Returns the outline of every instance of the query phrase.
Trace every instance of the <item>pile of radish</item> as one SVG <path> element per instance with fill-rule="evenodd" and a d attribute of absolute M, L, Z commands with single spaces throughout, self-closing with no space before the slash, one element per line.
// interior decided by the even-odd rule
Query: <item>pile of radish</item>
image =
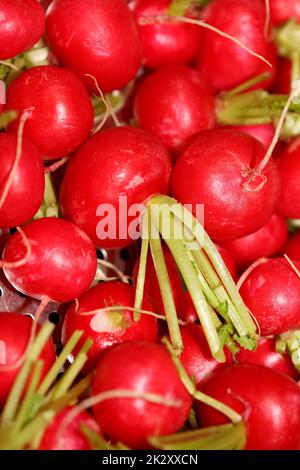
<path fill-rule="evenodd" d="M 0 0 L 0 194 L 1 276 L 15 296 L 36 300 L 36 312 L 10 308 L 0 287 L 0 450 L 122 450 L 126 449 L 195 450 L 300 450 L 300 57 L 297 42 L 300 30 L 300 0 Z M 61 315 L 44 319 L 52 304 Z"/>

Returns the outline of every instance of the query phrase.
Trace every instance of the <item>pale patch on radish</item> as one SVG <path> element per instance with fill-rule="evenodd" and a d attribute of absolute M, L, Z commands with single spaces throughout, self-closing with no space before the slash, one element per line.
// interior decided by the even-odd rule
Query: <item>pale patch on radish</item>
<path fill-rule="evenodd" d="M 6 345 L 5 341 L 1 340 L 0 341 L 0 365 L 5 365 L 7 362 Z"/>

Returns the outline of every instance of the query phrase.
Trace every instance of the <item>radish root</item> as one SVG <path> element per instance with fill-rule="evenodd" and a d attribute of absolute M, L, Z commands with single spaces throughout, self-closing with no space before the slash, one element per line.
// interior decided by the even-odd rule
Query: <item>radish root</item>
<path fill-rule="evenodd" d="M 34 109 L 32 106 L 23 112 L 20 118 L 18 130 L 17 141 L 17 146 L 15 159 L 11 169 L 5 183 L 4 182 L 4 187 L 0 199 L 0 209 L 2 209 L 13 181 L 16 172 L 21 159 L 22 153 L 22 142 L 23 136 L 24 126 L 26 122 L 32 115 Z"/>
<path fill-rule="evenodd" d="M 52 172 L 54 172 L 61 167 L 70 160 L 71 157 L 65 157 L 63 158 L 49 166 L 45 167 L 45 174 Z"/>
<path fill-rule="evenodd" d="M 100 99 L 103 103 L 105 107 L 105 112 L 103 117 L 100 123 L 96 126 L 92 132 L 92 135 L 94 135 L 100 131 L 102 129 L 110 115 L 111 107 L 100 88 L 97 81 L 95 77 L 89 74 L 85 74 L 85 76 L 90 77 L 94 82 L 96 88 L 99 94 L 99 98 L 95 95 L 96 98 Z"/>

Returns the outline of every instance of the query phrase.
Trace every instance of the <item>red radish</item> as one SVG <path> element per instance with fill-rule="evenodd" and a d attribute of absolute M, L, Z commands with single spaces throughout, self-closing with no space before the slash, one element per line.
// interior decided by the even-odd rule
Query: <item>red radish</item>
<path fill-rule="evenodd" d="M 162 345 L 141 341 L 134 341 L 117 346 L 105 354 L 98 364 L 92 386 L 92 395 L 96 396 L 104 391 L 132 390 L 146 395 L 150 393 L 158 395 L 165 399 L 180 401 L 182 405 L 177 407 L 163 404 L 156 404 L 141 398 L 113 398 L 102 402 L 94 406 L 93 410 L 97 421 L 102 431 L 114 442 L 122 442 L 134 449 L 144 449 L 149 447 L 147 440 L 150 436 L 164 435 L 174 433 L 181 429 L 188 417 L 192 403 L 192 399 L 182 383 L 177 371 L 167 350 Z"/>
<path fill-rule="evenodd" d="M 214 109 L 214 99 L 209 88 L 198 71 L 192 69 L 184 66 L 175 66 L 162 69 L 155 72 L 145 79 L 142 84 L 138 87 L 135 99 L 134 108 L 135 117 L 139 126 L 151 132 L 159 137 L 169 150 L 174 151 L 180 150 L 188 141 L 193 136 L 202 130 L 211 129 L 214 125 L 215 120 Z"/>
<path fill-rule="evenodd" d="M 32 47 L 40 39 L 43 34 L 45 26 L 45 19 L 43 10 L 37 0 L 0 0 L 1 23 L 0 24 L 0 60 L 10 59 Z"/>
<path fill-rule="evenodd" d="M 282 354 L 276 351 L 276 340 L 273 338 L 260 338 L 258 342 L 258 348 L 254 351 L 250 351 L 242 348 L 236 355 L 236 358 L 239 363 L 252 364 L 258 364 L 263 366 L 268 367 L 280 373 L 287 375 L 296 380 L 300 376 L 293 364 L 288 354 Z"/>
<path fill-rule="evenodd" d="M 26 247 L 20 234 L 16 233 L 8 240 L 3 253 L 4 272 L 7 278 L 16 289 L 25 294 L 38 299 L 48 299 L 58 302 L 68 302 L 82 295 L 92 283 L 97 267 L 96 252 L 90 239 L 83 231 L 69 222 L 58 218 L 43 218 L 24 226 L 23 230 L 31 249 L 30 254 L 26 254 Z M 18 267 L 10 266 L 21 260 L 25 261 Z"/>
<path fill-rule="evenodd" d="M 20 366 L 14 368 L 12 367 L 5 370 L 4 365 L 14 365 L 24 353 L 30 338 L 32 325 L 32 321 L 30 318 L 19 313 L 7 313 L 1 312 L 0 315 L 0 397 L 0 405 L 2 408 L 17 375 L 20 370 Z M 55 361 L 55 351 L 54 346 L 51 340 L 48 340 L 39 358 L 44 361 L 41 378 L 43 378 Z"/>
<path fill-rule="evenodd" d="M 266 88 L 271 84 L 276 68 L 276 50 L 273 42 L 267 39 L 264 34 L 264 27 L 266 15 L 264 2 L 260 0 L 213 0 L 206 8 L 203 19 L 209 24 L 234 37 L 254 52 L 259 54 L 272 64 L 272 69 L 266 63 L 250 54 L 232 41 L 206 29 L 203 32 L 199 57 L 199 68 L 207 77 L 211 85 L 215 91 L 228 90 L 266 71 L 270 72 L 270 78 L 258 84 L 259 88 Z"/>
<path fill-rule="evenodd" d="M 285 254 L 290 258 L 291 258 L 300 262 L 300 232 L 294 234 L 289 237 L 285 246 L 282 251 Z"/>
<path fill-rule="evenodd" d="M 226 127 L 239 132 L 243 132 L 250 135 L 258 140 L 268 149 L 270 145 L 274 136 L 275 130 L 273 124 L 269 123 L 270 124 L 252 125 L 247 125 L 243 126 L 243 125 L 230 126 Z"/>
<path fill-rule="evenodd" d="M 140 22 L 139 28 L 140 32 L 143 49 L 143 62 L 146 67 L 153 68 L 159 68 L 165 66 L 177 64 L 188 64 L 195 58 L 199 48 L 201 33 L 199 26 L 195 25 L 178 22 L 158 21 L 147 24 L 142 24 L 143 21 L 150 17 L 160 16 L 168 14 L 168 9 L 173 0 L 136 0 L 130 5 L 138 22 Z M 197 17 L 188 13 L 184 16 Z"/>
<path fill-rule="evenodd" d="M 260 176 L 255 172 L 264 156 L 265 150 L 262 144 L 252 137 L 242 133 L 224 129 L 217 129 L 201 133 L 186 149 L 177 161 L 173 173 L 172 186 L 174 197 L 184 204 L 193 204 L 194 211 L 197 204 L 204 204 L 204 226 L 212 238 L 216 240 L 225 240 L 244 236 L 254 232 L 264 225 L 274 212 L 279 196 L 279 179 L 277 170 L 271 158 Z"/>
<path fill-rule="evenodd" d="M 272 23 L 277 26 L 281 24 L 286 22 L 294 17 L 298 22 L 300 19 L 300 0 L 270 0 L 270 15 Z"/>
<path fill-rule="evenodd" d="M 247 432 L 246 450 L 300 450 L 300 388 L 292 379 L 263 366 L 240 364 L 227 366 L 219 370 L 204 386 L 201 390 L 212 397 L 220 400 L 243 415 Z M 203 427 L 222 424 L 228 421 L 224 416 L 210 407 L 197 403 L 197 415 Z"/>
<path fill-rule="evenodd" d="M 278 161 L 278 167 L 281 180 L 281 196 L 278 210 L 281 215 L 286 218 L 300 218 L 300 166 L 299 162 L 300 154 L 300 138 L 297 138 L 288 146 Z"/>
<path fill-rule="evenodd" d="M 300 326 L 300 281 L 299 277 L 290 264 L 283 258 L 270 259 L 254 268 L 248 275 L 240 288 L 240 292 L 246 304 L 256 319 L 260 327 L 262 335 L 280 334 L 289 330 L 295 329 Z M 295 267 L 300 270 L 300 264 L 294 260 Z"/>
<path fill-rule="evenodd" d="M 60 196 L 61 205 L 64 216 L 79 226 L 87 233 L 98 247 L 109 248 L 125 247 L 133 243 L 134 239 L 140 236 L 135 230 L 137 218 L 142 207 L 137 206 L 146 203 L 149 198 L 157 193 L 167 193 L 171 174 L 171 163 L 169 155 L 157 139 L 153 136 L 144 131 L 129 127 L 119 127 L 106 130 L 96 135 L 85 144 L 72 159 L 68 167 L 62 184 Z M 127 208 L 134 212 L 134 216 L 131 212 Z"/>
<path fill-rule="evenodd" d="M 96 432 L 99 432 L 99 427 L 91 415 L 84 411 L 76 415 L 74 419 L 67 426 L 61 437 L 59 437 L 59 431 L 69 413 L 75 408 L 71 406 L 68 406 L 55 416 L 53 420 L 47 427 L 44 432 L 42 440 L 39 447 L 39 450 L 91 450 L 90 444 L 82 431 L 81 426 L 84 425 Z"/>
<path fill-rule="evenodd" d="M 272 90 L 274 93 L 283 94 L 289 95 L 291 90 L 291 81 L 292 65 L 290 60 L 284 59 L 280 59 L 278 64 L 278 68 L 273 85 L 272 86 Z"/>
<path fill-rule="evenodd" d="M 92 79 L 84 75 L 88 74 L 94 76 L 102 92 L 109 92 L 123 87 L 135 77 L 141 62 L 141 45 L 137 27 L 133 15 L 123 0 L 54 0 L 47 11 L 46 30 L 49 45 L 54 54 L 65 67 L 69 68 L 83 79 L 90 89 L 95 88 Z"/>
<path fill-rule="evenodd" d="M 22 138 L 22 151 L 20 160 L 14 173 L 12 179 L 6 198 L 4 199 L 2 207 L 0 206 L 0 228 L 11 228 L 23 224 L 33 217 L 41 205 L 44 193 L 44 171 L 43 162 L 40 154 L 36 148 L 27 140 Z M 10 133 L 0 133 L 0 200 L 2 199 L 4 189 L 11 171 L 16 157 L 17 149 L 17 137 Z"/>
<path fill-rule="evenodd" d="M 93 107 L 88 94 L 82 82 L 70 71 L 54 66 L 42 66 L 32 68 L 22 73 L 8 88 L 6 109 L 16 110 L 20 112 L 33 107 L 32 116 L 26 123 L 24 130 L 24 136 L 29 138 L 38 148 L 45 159 L 52 159 L 68 155 L 78 148 L 88 137 L 93 127 Z M 18 121 L 14 121 L 9 128 L 16 133 L 18 127 Z"/>
<path fill-rule="evenodd" d="M 223 242 L 223 246 L 227 249 L 234 259 L 239 268 L 244 269 L 260 258 L 265 257 L 270 257 L 280 253 L 287 239 L 288 232 L 287 231 L 287 223 L 282 217 L 274 213 L 267 223 L 261 228 L 255 232 L 244 237 Z"/>
<path fill-rule="evenodd" d="M 62 333 L 62 341 L 64 345 L 75 331 L 79 330 L 83 331 L 83 335 L 78 346 L 79 349 L 89 337 L 93 340 L 93 344 L 88 353 L 88 361 L 86 365 L 89 369 L 96 366 L 99 359 L 104 350 L 118 344 L 134 340 L 139 340 L 156 341 L 158 333 L 157 321 L 154 317 L 147 314 L 141 314 L 139 321 L 134 321 L 133 316 L 133 311 L 126 310 L 126 306 L 133 308 L 134 304 L 135 292 L 134 288 L 127 284 L 116 281 L 102 283 L 93 287 L 78 299 L 78 305 L 72 305 L 67 312 L 64 321 Z M 142 305 L 142 309 L 152 312 L 153 308 L 151 304 L 145 300 Z M 124 306 L 124 310 L 118 309 L 105 312 L 100 309 L 112 307 L 121 307 Z M 90 315 L 84 315 L 90 312 Z"/>
<path fill-rule="evenodd" d="M 202 328 L 200 325 L 189 325 L 187 326 L 181 327 L 181 332 L 184 348 L 183 352 L 180 357 L 180 359 L 190 377 L 192 377 L 194 382 L 196 385 L 204 383 L 215 371 L 224 366 L 224 364 L 216 361 L 212 356 Z M 232 354 L 225 348 L 226 362 L 227 364 L 232 363 Z"/>

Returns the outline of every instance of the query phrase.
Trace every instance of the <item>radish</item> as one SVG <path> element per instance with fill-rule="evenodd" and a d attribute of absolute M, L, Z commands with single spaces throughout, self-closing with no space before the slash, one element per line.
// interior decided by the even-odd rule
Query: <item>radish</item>
<path fill-rule="evenodd" d="M 201 133 L 187 148 L 178 159 L 175 166 L 172 179 L 172 188 L 175 198 L 184 204 L 193 204 L 195 211 L 195 204 L 204 204 L 205 218 L 204 223 L 207 231 L 215 240 L 225 240 L 245 236 L 259 229 L 266 223 L 273 213 L 279 198 L 279 179 L 277 170 L 271 158 L 261 172 L 260 167 L 264 154 L 264 147 L 255 139 L 250 136 L 230 130 L 219 129 Z"/>
<path fill-rule="evenodd" d="M 151 17 L 160 16 L 168 14 L 168 8 L 171 6 L 172 0 L 134 0 L 130 6 L 133 9 L 134 15 L 140 24 L 139 27 L 143 49 L 143 64 L 147 67 L 156 69 L 165 66 L 177 64 L 188 64 L 195 58 L 199 48 L 201 33 L 199 26 L 195 25 L 178 22 L 159 21 L 143 25 L 143 21 L 147 21 L 147 17 Z M 197 17 L 188 11 L 185 16 Z"/>
<path fill-rule="evenodd" d="M 280 373 L 287 375 L 296 380 L 299 378 L 299 374 L 293 364 L 288 354 L 282 354 L 276 351 L 276 340 L 273 338 L 260 338 L 258 342 L 258 348 L 254 351 L 249 351 L 242 349 L 235 355 L 236 359 L 239 363 L 246 364 L 256 364 L 268 367 Z"/>
<path fill-rule="evenodd" d="M 153 194 L 168 192 L 169 183 L 171 172 L 171 163 L 169 155 L 157 139 L 145 131 L 128 127 L 120 127 L 106 130 L 91 138 L 77 153 L 71 160 L 62 183 L 60 197 L 61 205 L 64 216 L 82 228 L 91 238 L 96 246 L 108 249 L 129 246 L 134 240 L 129 232 L 130 225 L 141 210 L 136 205 L 143 205 Z M 107 216 L 108 209 L 113 212 L 112 226 L 108 223 Z M 125 206 L 125 214 L 120 212 L 120 199 L 122 195 Z M 137 210 L 133 216 L 127 213 L 127 209 L 132 206 Z M 136 239 L 140 237 L 138 232 Z"/>
<path fill-rule="evenodd" d="M 243 132 L 252 136 L 258 140 L 268 149 L 270 145 L 274 136 L 275 130 L 273 124 L 269 123 L 268 124 L 254 125 L 245 125 L 227 126 L 229 127 L 226 127 L 239 132 Z"/>
<path fill-rule="evenodd" d="M 134 78 L 141 64 L 141 45 L 137 27 L 133 15 L 123 0 L 54 0 L 47 11 L 46 26 L 46 33 L 50 47 L 54 54 L 62 64 L 80 76 L 90 89 L 94 89 L 94 83 L 86 74 L 94 76 L 102 92 L 108 92 L 124 87 Z"/>
<path fill-rule="evenodd" d="M 24 241 L 20 233 L 16 233 L 8 240 L 3 253 L 3 264 L 6 277 L 15 288 L 22 293 L 41 300 L 50 300 L 58 302 L 68 302 L 82 295 L 91 284 L 94 278 L 97 266 L 96 253 L 92 243 L 88 236 L 77 227 L 65 220 L 54 218 L 43 218 L 30 223 L 24 227 L 24 235 L 29 246 L 25 246 Z"/>
<path fill-rule="evenodd" d="M 244 237 L 225 241 L 222 245 L 227 249 L 234 259 L 240 269 L 244 269 L 253 263 L 258 259 L 264 257 L 270 257 L 276 255 L 281 252 L 286 242 L 288 233 L 287 230 L 287 223 L 282 217 L 276 214 L 273 214 L 267 223 L 257 231 Z"/>
<path fill-rule="evenodd" d="M 290 264 L 284 258 L 275 258 L 266 260 L 254 268 L 246 277 L 240 288 L 240 292 L 246 304 L 256 319 L 260 327 L 262 335 L 280 334 L 290 330 L 297 329 L 300 325 L 300 280 L 298 275 Z M 293 261 L 298 270 L 300 266 L 297 261 Z"/>
<path fill-rule="evenodd" d="M 266 38 L 264 34 L 265 12 L 264 3 L 260 0 L 213 0 L 207 7 L 204 13 L 204 20 L 213 26 L 237 39 L 250 49 L 261 55 L 272 64 L 273 69 L 241 48 L 240 46 L 210 30 L 204 30 L 202 36 L 198 67 L 207 77 L 211 85 L 215 91 L 228 90 L 266 71 L 270 72 L 270 77 L 260 84 L 260 87 L 266 88 L 270 86 L 276 70 L 276 52 L 274 43 Z"/>
<path fill-rule="evenodd" d="M 99 433 L 99 427 L 91 415 L 84 411 L 77 415 L 68 426 L 61 437 L 59 439 L 59 430 L 61 425 L 66 417 L 74 407 L 68 406 L 58 413 L 49 425 L 48 425 L 45 430 L 38 450 L 91 450 L 91 447 L 81 428 L 83 425 Z"/>
<path fill-rule="evenodd" d="M 0 366 L 0 406 L 3 406 L 13 384 L 20 370 L 20 365 L 14 368 L 13 366 L 23 354 L 28 344 L 33 321 L 30 318 L 19 313 L 10 312 L 12 313 L 0 312 Z M 44 361 L 43 362 L 42 374 L 40 379 L 41 381 L 55 361 L 55 351 L 54 346 L 51 340 L 48 340 L 39 358 Z M 12 366 L 10 367 L 4 368 L 7 366 Z"/>
<path fill-rule="evenodd" d="M 300 388 L 292 379 L 263 366 L 240 364 L 227 366 L 221 369 L 202 387 L 203 391 L 213 397 L 222 401 L 243 415 L 247 432 L 246 450 L 300 450 Z M 227 421 L 220 413 L 205 405 L 198 403 L 197 408 L 197 415 L 202 426 L 209 426 L 222 424 Z"/>
<path fill-rule="evenodd" d="M 102 352 L 115 345 L 129 341 L 138 340 L 156 341 L 158 333 L 157 322 L 156 318 L 145 313 L 141 315 L 139 321 L 134 321 L 132 310 L 126 310 L 126 307 L 132 308 L 134 305 L 134 290 L 132 286 L 118 281 L 112 281 L 99 284 L 93 287 L 80 297 L 77 305 L 72 305 L 68 310 L 64 320 L 62 334 L 62 341 L 64 345 L 76 330 L 84 331 L 77 348 L 81 348 L 85 341 L 89 338 L 93 339 L 93 344 L 88 353 L 88 361 L 86 365 L 89 369 L 96 366 Z M 145 300 L 142 306 L 143 310 L 151 312 L 153 308 L 150 303 Z M 124 307 L 123 311 L 120 307 Z"/>
<path fill-rule="evenodd" d="M 28 108 L 33 108 L 32 114 L 24 129 L 24 136 L 29 138 L 37 147 L 45 159 L 53 159 L 68 155 L 78 148 L 88 137 L 93 127 L 93 109 L 91 101 L 83 84 L 72 72 L 55 66 L 42 66 L 32 68 L 22 73 L 8 88 L 6 109 L 22 112 Z M 14 121 L 8 128 L 16 133 L 18 127 L 18 121 Z"/>
<path fill-rule="evenodd" d="M 182 149 L 189 139 L 202 130 L 211 129 L 215 124 L 214 101 L 213 96 L 208 86 L 203 79 L 202 75 L 194 69 L 183 66 L 170 66 L 155 72 L 146 78 L 138 88 L 135 98 L 134 107 L 134 113 L 139 127 L 146 129 L 159 137 L 169 150 L 173 152 Z"/>
<path fill-rule="evenodd" d="M 288 257 L 298 261 L 299 263 L 300 261 L 300 233 L 298 232 L 294 234 L 293 234 L 289 237 L 285 246 L 283 249 L 283 253 L 285 253 Z"/>
<path fill-rule="evenodd" d="M 21 153 L 20 160 L 14 172 L 13 167 L 16 157 L 18 140 L 16 136 L 10 133 L 0 133 L 0 147 L 1 151 L 0 166 L 0 228 L 11 228 L 23 224 L 32 218 L 39 208 L 42 202 L 44 191 L 44 170 L 42 158 L 39 152 L 31 142 L 23 138 L 21 145 Z M 5 189 L 9 179 L 11 177 L 11 182 L 7 190 L 7 194 L 5 197 Z"/>
<path fill-rule="evenodd" d="M 196 385 L 201 384 L 208 380 L 211 375 L 223 365 L 215 360 L 211 355 L 203 330 L 200 325 L 190 325 L 181 327 L 181 333 L 184 345 L 184 349 L 180 357 L 180 359 L 187 372 Z M 228 349 L 225 349 L 226 359 L 227 364 L 232 363 L 232 356 Z"/>
<path fill-rule="evenodd" d="M 297 138 L 288 146 L 281 157 L 278 161 L 278 167 L 281 180 L 281 196 L 278 208 L 278 212 L 285 218 L 300 218 L 300 166 L 299 162 L 300 152 L 300 138 Z"/>
<path fill-rule="evenodd" d="M 270 15 L 272 23 L 277 26 L 293 18 L 299 21 L 300 19 L 300 0 L 270 0 Z"/>
<path fill-rule="evenodd" d="M 292 65 L 290 60 L 285 59 L 281 58 L 278 64 L 278 68 L 273 85 L 272 86 L 272 90 L 274 93 L 283 94 L 289 94 L 291 89 L 291 83 Z"/>
<path fill-rule="evenodd" d="M 29 49 L 40 39 L 43 34 L 45 26 L 45 18 L 43 10 L 39 3 L 35 0 L 0 0 L 1 21 L 0 28 L 0 60 L 9 59 Z"/>
<path fill-rule="evenodd" d="M 177 371 L 168 352 L 161 345 L 140 341 L 134 341 L 117 346 L 105 354 L 100 361 L 96 371 L 92 386 L 92 393 L 94 397 L 106 391 L 115 392 L 120 392 L 120 398 L 113 398 L 94 405 L 93 410 L 97 421 L 102 431 L 114 442 L 122 442 L 132 448 L 139 449 L 150 448 L 147 439 L 151 436 L 165 435 L 176 432 L 181 429 L 188 417 L 192 403 L 192 398 L 187 391 L 181 381 Z M 140 398 L 122 398 L 122 393 L 125 389 L 140 393 Z M 151 393 L 161 397 L 161 403 L 152 403 L 146 399 Z M 171 399 L 175 403 L 172 407 L 168 403 Z"/>

